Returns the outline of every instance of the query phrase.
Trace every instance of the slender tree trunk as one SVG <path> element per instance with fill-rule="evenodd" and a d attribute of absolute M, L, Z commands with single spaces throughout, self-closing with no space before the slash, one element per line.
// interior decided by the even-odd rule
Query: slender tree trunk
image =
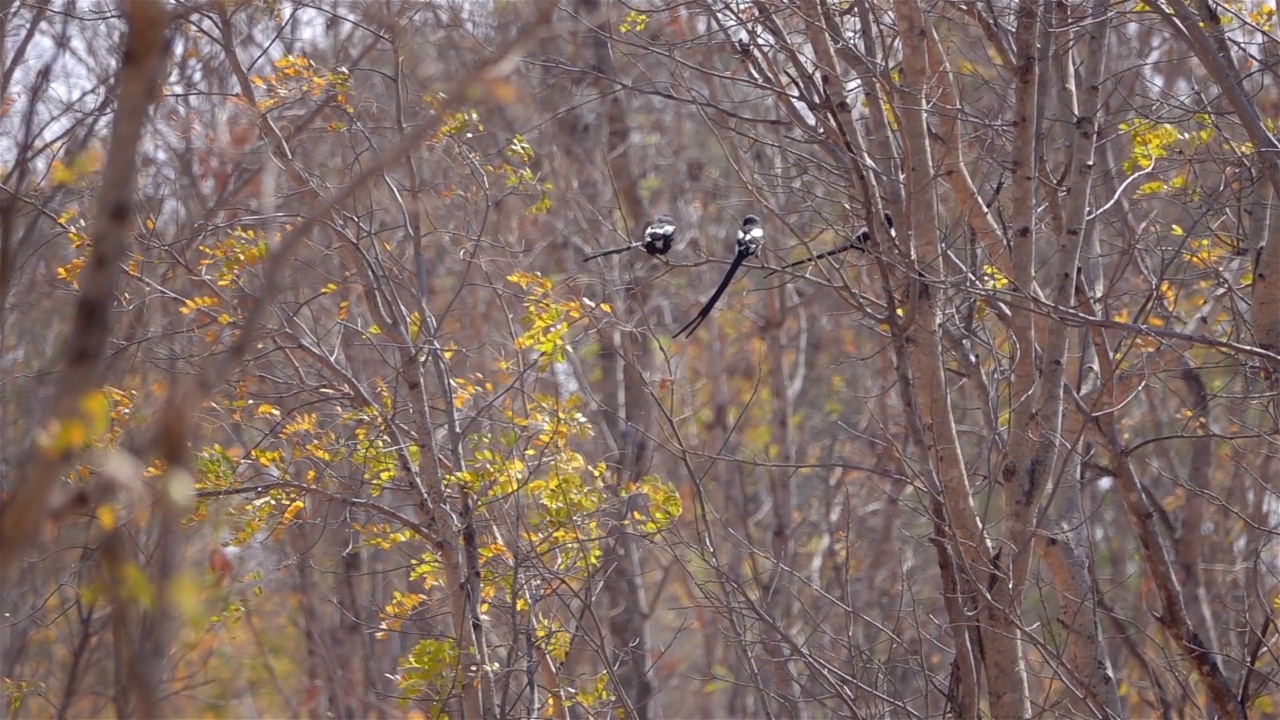
<path fill-rule="evenodd" d="M 1020 636 L 1008 565 L 991 551 L 976 512 L 955 425 L 945 373 L 940 323 L 942 307 L 942 254 L 934 184 L 934 167 L 927 121 L 929 66 L 926 56 L 928 33 L 920 6 L 911 0 L 894 0 L 901 35 L 910 50 L 903 57 L 903 97 L 898 106 L 906 156 L 909 227 L 915 258 L 905 282 L 907 295 L 903 302 L 911 392 L 922 424 L 923 442 L 928 451 L 926 473 L 935 474 L 947 516 L 942 520 L 951 528 L 965 569 L 992 594 L 978 593 L 977 619 L 981 627 L 982 652 L 991 714 L 1003 718 L 1024 718 L 1031 714 Z M 1020 77 L 1020 94 L 1035 97 L 1034 64 L 1029 77 Z M 1022 362 L 1030 367 L 1031 344 L 1021 345 L 1028 357 Z M 1021 170 L 1034 181 L 1034 164 Z M 1030 218 L 1023 218 L 1025 228 L 1029 243 Z M 1034 34 L 1027 53 L 1034 59 Z M 1028 112 L 1022 123 L 1031 124 L 1034 115 Z"/>
<path fill-rule="evenodd" d="M 627 529 L 636 499 L 629 490 L 647 472 L 652 452 L 652 402 L 644 375 L 651 363 L 651 339 L 629 329 L 605 334 L 603 353 L 612 361 L 605 366 L 607 386 L 602 394 L 611 422 L 613 441 L 619 453 L 615 481 L 618 505 L 601 560 L 603 576 L 600 598 L 606 611 L 615 679 L 629 716 L 644 720 L 656 712 L 653 702 L 655 692 L 649 659 L 649 610 L 643 584 L 642 540 Z M 621 214 L 616 225 L 634 242 L 647 217 L 639 191 L 638 178 L 630 159 L 631 130 L 623 97 L 616 90 L 617 72 L 610 43 L 614 30 L 609 9 L 599 0 L 577 0 L 578 15 L 591 27 L 584 32 L 591 70 L 600 77 L 592 82 L 601 90 L 605 122 L 605 144 L 600 153 L 608 172 L 606 187 L 612 187 Z M 642 286 L 627 289 L 625 302 L 615 303 L 615 307 L 645 309 L 648 304 L 647 290 Z"/>

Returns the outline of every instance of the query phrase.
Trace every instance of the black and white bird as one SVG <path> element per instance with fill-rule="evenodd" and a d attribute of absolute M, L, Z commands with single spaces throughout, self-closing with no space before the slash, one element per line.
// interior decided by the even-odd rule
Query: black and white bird
<path fill-rule="evenodd" d="M 642 241 L 615 248 L 604 250 L 586 256 L 581 260 L 584 262 L 642 247 L 650 256 L 666 255 L 672 248 L 674 241 L 676 228 L 673 219 L 668 215 L 659 215 L 646 226 Z"/>
<path fill-rule="evenodd" d="M 855 249 L 861 252 L 866 252 L 870 239 L 870 232 L 869 228 L 864 227 L 855 234 L 849 241 L 842 245 L 814 256 L 790 263 L 769 273 L 766 278 L 781 271 L 788 270 L 840 254 Z M 895 237 L 893 221 L 889 213 L 885 211 L 884 216 L 885 224 L 891 238 Z"/>
<path fill-rule="evenodd" d="M 735 255 L 719 286 L 695 317 L 675 333 L 673 337 L 690 336 L 710 314 L 715 304 L 725 291 L 746 259 L 757 254 L 764 242 L 764 232 L 759 218 L 754 215 L 748 215 L 743 219 L 735 241 Z"/>

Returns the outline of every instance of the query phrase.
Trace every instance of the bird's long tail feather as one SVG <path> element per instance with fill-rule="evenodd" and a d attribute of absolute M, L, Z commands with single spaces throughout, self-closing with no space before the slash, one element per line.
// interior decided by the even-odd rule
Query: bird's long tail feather
<path fill-rule="evenodd" d="M 780 272 L 805 265 L 855 249 L 864 250 L 867 240 L 865 229 L 857 235 L 853 240 L 838 247 L 804 259 L 790 263 L 768 273 L 765 277 L 770 277 Z"/>
<path fill-rule="evenodd" d="M 739 253 L 734 259 L 717 289 L 695 317 L 672 336 L 678 339 L 682 334 L 689 338 L 709 315 L 715 304 L 725 291 L 732 281 L 736 273 L 746 258 L 747 254 Z"/>
<path fill-rule="evenodd" d="M 582 258 L 582 262 L 586 262 L 592 260 L 607 256 L 625 252 L 639 246 L 641 244 L 629 244 L 629 245 L 608 249 L 587 255 Z"/>

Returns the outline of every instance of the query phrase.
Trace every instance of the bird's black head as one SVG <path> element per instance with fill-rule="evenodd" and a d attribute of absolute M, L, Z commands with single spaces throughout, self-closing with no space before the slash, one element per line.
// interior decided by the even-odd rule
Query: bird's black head
<path fill-rule="evenodd" d="M 748 215 L 743 218 L 741 229 L 737 232 L 736 245 L 736 252 L 741 257 L 754 255 L 758 252 L 764 241 L 764 231 L 759 217 L 754 215 Z"/>

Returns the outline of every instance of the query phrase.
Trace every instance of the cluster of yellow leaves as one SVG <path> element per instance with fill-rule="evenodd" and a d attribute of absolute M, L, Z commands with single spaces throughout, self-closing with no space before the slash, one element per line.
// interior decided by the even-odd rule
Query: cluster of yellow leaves
<path fill-rule="evenodd" d="M 1246 9 L 1246 16 L 1251 23 L 1260 29 L 1270 31 L 1276 19 L 1276 8 L 1271 3 L 1252 3 Z"/>
<path fill-rule="evenodd" d="M 538 644 L 544 649 L 550 659 L 559 664 L 565 661 L 571 648 L 571 634 L 565 630 L 559 619 L 554 616 L 538 617 L 535 623 L 534 634 Z M 521 609 L 527 609 L 527 603 Z"/>
<path fill-rule="evenodd" d="M 47 697 L 45 683 L 31 680 L 16 680 L 6 677 L 0 679 L 0 692 L 2 692 L 8 707 L 10 716 L 16 717 L 27 696 L 39 698 Z"/>
<path fill-rule="evenodd" d="M 1130 154 L 1123 166 L 1125 173 L 1130 175 L 1138 171 L 1151 169 L 1157 160 L 1173 153 L 1181 154 L 1211 141 L 1217 134 L 1211 117 L 1198 113 L 1193 119 L 1198 128 L 1193 131 L 1181 130 L 1173 124 L 1161 123 L 1146 119 L 1140 119 L 1119 123 L 1120 132 L 1129 136 L 1131 147 Z M 1148 182 L 1139 189 L 1139 194 L 1148 194 L 1168 188 Z M 1185 187 L 1185 178 L 1180 182 L 1171 180 L 1168 187 Z"/>
<path fill-rule="evenodd" d="M 1004 290 L 1011 284 L 1011 280 L 996 266 L 992 264 L 988 264 L 983 266 L 980 280 L 983 287 L 987 289 L 1000 290 Z"/>
<path fill-rule="evenodd" d="M 578 684 L 571 692 L 570 698 L 572 702 L 582 707 L 590 716 L 603 710 L 614 700 L 613 696 L 609 689 L 609 674 L 602 672 L 593 679 Z"/>
<path fill-rule="evenodd" d="M 552 183 L 541 181 L 530 165 L 534 158 L 534 151 L 522 135 L 516 134 L 508 145 L 504 153 L 516 163 L 505 162 L 495 167 L 489 167 L 490 171 L 503 177 L 505 186 L 526 194 L 536 195 L 538 199 L 528 208 L 527 213 L 533 215 L 546 214 L 552 208 L 551 193 L 554 188 Z"/>
<path fill-rule="evenodd" d="M 1158 179 L 1141 184 L 1134 194 L 1134 198 L 1139 198 L 1177 190 L 1181 190 L 1185 188 L 1187 183 L 1187 179 L 1185 175 L 1179 175 L 1169 179 Z"/>
<path fill-rule="evenodd" d="M 340 457 L 340 447 L 337 437 L 330 431 L 322 427 L 319 416 L 314 413 L 298 412 L 291 415 L 279 432 L 279 438 L 283 441 L 291 441 L 295 456 L 305 458 L 313 462 L 328 465 Z M 307 476 L 307 481 L 314 480 L 314 471 Z"/>
<path fill-rule="evenodd" d="M 73 287 L 78 289 L 78 276 L 88 261 L 88 252 L 92 245 L 91 239 L 87 233 L 86 221 L 78 216 L 78 212 L 72 208 L 63 212 L 55 221 L 69 241 L 69 247 L 79 252 L 68 262 L 55 268 L 55 277 Z M 134 253 L 127 262 L 125 272 L 132 276 L 138 276 L 141 259 Z M 144 223 L 149 231 L 155 228 L 155 219 L 147 218 Z"/>
<path fill-rule="evenodd" d="M 235 531 L 228 543 L 233 546 L 241 546 L 250 543 L 266 528 L 276 520 L 284 517 L 285 513 L 289 513 L 288 521 L 292 521 L 302 507 L 299 503 L 300 499 L 294 491 L 276 488 L 244 504 L 238 511 L 234 526 Z M 198 477 L 197 487 L 208 484 L 207 477 Z M 234 485 L 237 479 L 233 476 L 230 483 Z"/>
<path fill-rule="evenodd" d="M 381 631 L 375 635 L 380 639 L 385 638 L 388 630 L 398 630 L 406 618 L 426 601 L 427 596 L 421 593 L 393 591 L 391 601 L 384 606 L 381 611 Z"/>
<path fill-rule="evenodd" d="M 255 462 L 265 468 L 282 467 L 284 464 L 284 452 L 278 448 L 260 447 L 250 450 L 249 457 L 251 461 Z"/>
<path fill-rule="evenodd" d="M 479 373 L 473 373 L 471 380 L 457 376 L 452 379 L 453 388 L 453 402 L 455 407 L 461 409 L 481 391 L 492 393 L 495 389 L 492 383 L 485 380 L 483 375 Z"/>
<path fill-rule="evenodd" d="M 77 276 L 87 263 L 87 250 L 90 245 L 90 239 L 86 233 L 86 226 L 83 219 L 77 217 L 78 213 L 74 210 L 66 210 L 56 220 L 57 224 L 67 236 L 71 249 L 80 251 L 72 260 L 56 269 L 56 275 L 58 279 L 66 282 L 74 288 L 78 288 Z"/>
<path fill-rule="evenodd" d="M 388 550 L 395 546 L 415 538 L 414 531 L 407 528 L 394 529 L 389 523 L 378 523 L 370 524 L 352 523 L 352 529 L 363 535 L 363 545 Z"/>
<path fill-rule="evenodd" d="M 364 479 L 371 484 L 370 493 L 372 497 L 377 497 L 385 486 L 396 478 L 399 473 L 400 457 L 384 435 L 366 426 L 356 427 L 354 434 L 356 440 L 349 459 L 363 470 Z M 410 462 L 416 463 L 421 453 L 417 447 L 412 446 L 406 449 Z"/>
<path fill-rule="evenodd" d="M 204 295 L 184 300 L 183 306 L 179 308 L 180 315 L 189 315 L 206 310 L 211 310 L 217 307 L 219 303 L 219 298 L 209 295 Z M 227 324 L 231 322 L 231 317 L 225 313 L 219 313 L 216 320 L 221 324 Z"/>
<path fill-rule="evenodd" d="M 101 391 L 86 393 L 80 400 L 80 413 L 63 419 L 50 418 L 36 437 L 36 445 L 45 454 L 55 457 L 61 457 L 80 452 L 105 440 L 112 427 L 112 412 L 108 393 Z"/>
<path fill-rule="evenodd" d="M 647 25 L 648 17 L 646 14 L 632 10 L 623 19 L 619 27 L 620 34 L 643 32 Z"/>
<path fill-rule="evenodd" d="M 532 350 L 540 354 L 536 361 L 540 369 L 544 370 L 554 362 L 563 361 L 567 347 L 567 333 L 573 323 L 584 318 L 595 308 L 607 313 L 612 311 L 609 305 L 604 303 L 598 305 L 584 298 L 560 299 L 556 297 L 550 280 L 538 273 L 518 271 L 507 276 L 507 280 L 522 287 L 527 293 L 524 302 L 526 313 L 522 320 L 525 332 L 515 340 L 515 349 L 520 350 Z"/>
<path fill-rule="evenodd" d="M 330 96 L 335 103 L 351 115 L 355 111 L 350 105 L 346 94 L 350 89 L 350 75 L 346 69 L 340 67 L 330 71 L 321 70 L 308 57 L 291 54 L 282 57 L 273 63 L 276 72 L 266 76 L 254 76 L 249 79 L 254 85 L 266 91 L 265 96 L 258 100 L 257 107 L 264 112 L 297 98 Z M 344 129 L 341 123 L 334 123 L 329 126 L 330 131 Z"/>
<path fill-rule="evenodd" d="M 541 179 L 531 166 L 535 156 L 534 149 L 522 135 L 516 133 L 508 143 L 504 151 L 509 161 L 484 166 L 487 173 L 503 178 L 504 186 L 522 194 L 537 196 L 526 212 L 532 215 L 546 214 L 552 207 L 551 194 L 554 188 L 552 184 Z M 447 139 L 469 140 L 474 134 L 484 132 L 484 127 L 475 108 L 447 114 L 429 144 L 437 145 Z M 433 107 L 439 107 L 442 99 L 434 96 L 425 96 L 424 100 Z M 442 192 L 447 198 L 457 193 L 457 187 L 449 186 Z"/>
<path fill-rule="evenodd" d="M 206 257 L 199 261 L 198 266 L 211 271 L 216 284 L 221 287 L 231 286 L 238 281 L 238 276 L 245 270 L 260 264 L 265 260 L 268 250 L 267 242 L 260 232 L 254 230 L 236 227 L 229 236 L 215 243 L 211 246 L 203 245 L 197 247 Z"/>
<path fill-rule="evenodd" d="M 89 177 L 100 169 L 103 161 L 103 152 L 97 145 L 91 145 L 70 159 L 56 158 L 50 163 L 48 176 L 50 185 L 54 187 L 64 187 L 87 181 Z"/>
<path fill-rule="evenodd" d="M 506 277 L 508 281 L 518 285 L 523 289 L 539 295 L 551 294 L 554 285 L 550 279 L 536 272 L 516 271 Z"/>
<path fill-rule="evenodd" d="M 300 412 L 287 417 L 279 408 L 268 403 L 253 404 L 247 401 L 233 401 L 226 404 L 229 414 L 239 422 L 244 422 L 249 414 L 241 411 L 252 406 L 251 417 L 268 420 L 277 427 L 277 434 L 269 441 L 250 449 L 247 454 L 233 453 L 216 444 L 209 446 L 196 453 L 196 488 L 214 490 L 231 488 L 240 482 L 239 472 L 246 468 L 248 475 L 262 472 L 246 465 L 268 470 L 271 477 L 292 475 L 295 481 L 311 484 L 317 483 L 323 471 L 340 456 L 342 448 L 334 433 L 321 426 L 320 418 L 314 413 Z M 273 488 L 264 495 L 251 500 L 234 512 L 238 525 L 232 544 L 238 545 L 248 542 L 274 518 L 283 526 L 305 519 L 305 497 L 288 488 Z M 207 508 L 197 507 L 196 514 L 202 516 Z M 296 465 L 304 460 L 305 466 Z"/>
<path fill-rule="evenodd" d="M 448 138 L 463 138 L 468 137 L 472 134 L 484 131 L 484 126 L 480 123 L 478 113 L 475 109 L 469 109 L 450 114 L 446 116 L 429 144 L 436 145 Z"/>
<path fill-rule="evenodd" d="M 682 509 L 677 491 L 654 476 L 622 488 L 613 487 L 604 463 L 591 461 L 575 447 L 593 432 L 580 397 L 537 393 L 502 393 L 494 388 L 529 370 L 502 359 L 492 380 L 478 373 L 450 378 L 457 408 L 478 407 L 491 415 L 491 430 L 466 437 L 466 467 L 445 472 L 446 502 L 470 495 L 479 528 L 493 527 L 498 513 L 519 512 L 519 530 L 505 534 L 483 530 L 478 538 L 481 578 L 480 612 L 494 605 L 514 606 L 519 612 L 535 613 L 529 599 L 551 587 L 516 586 L 520 568 L 533 568 L 572 583 L 601 563 L 604 536 L 619 521 L 644 533 L 660 532 L 675 522 Z M 268 437 L 250 449 L 233 452 L 213 444 L 197 454 L 196 465 L 201 489 L 230 489 L 250 477 L 285 477 L 308 484 L 332 481 L 325 467 L 340 461 L 361 469 L 371 498 L 405 472 L 405 461 L 416 467 L 424 453 L 414 442 L 401 448 L 384 427 L 403 408 L 394 388 L 376 377 L 371 383 L 375 404 L 328 417 L 323 412 L 286 409 L 242 395 L 222 406 L 230 418 L 259 427 Z M 599 310 L 609 313 L 609 308 L 560 293 L 550 279 L 536 273 L 516 272 L 507 278 L 523 297 L 522 328 L 511 349 L 537 352 L 536 370 L 567 354 L 572 324 Z M 403 630 L 403 622 L 436 598 L 443 579 L 443 564 L 434 550 L 424 550 L 416 531 L 390 521 L 351 525 L 365 547 L 409 553 L 411 588 L 394 594 L 381 610 L 380 637 Z M 232 513 L 232 546 L 268 538 L 273 527 L 306 521 L 306 490 L 276 486 L 236 506 Z M 401 661 L 397 681 L 405 696 L 432 700 L 445 697 L 456 668 L 456 644 L 449 639 L 420 641 Z M 238 281 L 237 273 L 265 256 L 265 244 L 254 232 L 240 230 L 205 251 L 205 267 L 214 266 L 227 283 Z M 538 629 L 538 643 L 551 657 L 563 657 L 570 638 L 551 616 L 539 612 L 529 619 Z M 566 687 L 559 701 L 591 709 L 609 701 L 605 686 L 590 678 L 579 687 Z M 196 296 L 184 302 L 184 315 L 205 312 L 219 305 L 213 296 Z M 645 497 L 626 518 L 615 515 L 620 493 Z M 532 151 L 517 144 L 511 150 L 519 158 Z M 115 402 L 125 412 L 131 395 Z"/>
<path fill-rule="evenodd" d="M 218 490 L 230 487 L 236 482 L 236 469 L 239 463 L 239 458 L 224 448 L 220 444 L 214 443 L 202 449 L 195 454 L 195 467 L 197 479 L 197 490 Z"/>
<path fill-rule="evenodd" d="M 681 515 L 683 507 L 678 491 L 670 484 L 665 482 L 657 476 L 648 475 L 643 478 L 634 491 L 643 494 L 648 498 L 644 511 L 638 509 L 633 512 L 631 519 L 638 530 L 644 533 L 654 534 L 669 528 Z"/>
<path fill-rule="evenodd" d="M 68 417 L 48 419 L 34 437 L 35 447 L 47 456 L 68 459 L 80 455 L 89 450 L 106 450 L 105 454 L 99 456 L 98 462 L 115 467 L 117 471 L 154 476 L 159 474 L 160 467 L 143 468 L 134 456 L 125 451 L 115 449 L 134 410 L 136 392 L 108 386 L 88 393 L 80 398 L 78 412 Z M 95 508 L 95 514 L 101 525 L 108 529 L 115 526 L 115 509 L 104 505 Z M 95 471 L 87 461 L 74 466 L 68 473 L 68 478 L 77 481 L 87 480 Z"/>
<path fill-rule="evenodd" d="M 428 708 L 428 716 L 444 718 L 444 701 L 453 694 L 456 681 L 455 676 L 459 670 L 458 644 L 449 638 L 426 638 L 419 641 L 408 655 L 401 659 L 400 673 L 393 678 L 407 696 L 433 699 Z"/>
<path fill-rule="evenodd" d="M 1212 236 L 1190 240 L 1188 250 L 1184 251 L 1184 257 L 1191 263 L 1207 269 L 1219 267 L 1223 258 L 1230 255 L 1232 251 L 1231 247 L 1225 243 L 1214 243 Z M 1176 236 L 1186 234 L 1179 226 L 1173 225 L 1170 231 Z"/>
<path fill-rule="evenodd" d="M 1129 158 L 1124 162 L 1124 172 L 1130 175 L 1140 170 L 1150 169 L 1157 159 L 1167 156 L 1176 142 L 1185 136 L 1172 124 L 1158 123 L 1143 118 L 1129 122 L 1123 122 L 1118 126 L 1121 132 L 1129 135 L 1132 145 Z"/>

